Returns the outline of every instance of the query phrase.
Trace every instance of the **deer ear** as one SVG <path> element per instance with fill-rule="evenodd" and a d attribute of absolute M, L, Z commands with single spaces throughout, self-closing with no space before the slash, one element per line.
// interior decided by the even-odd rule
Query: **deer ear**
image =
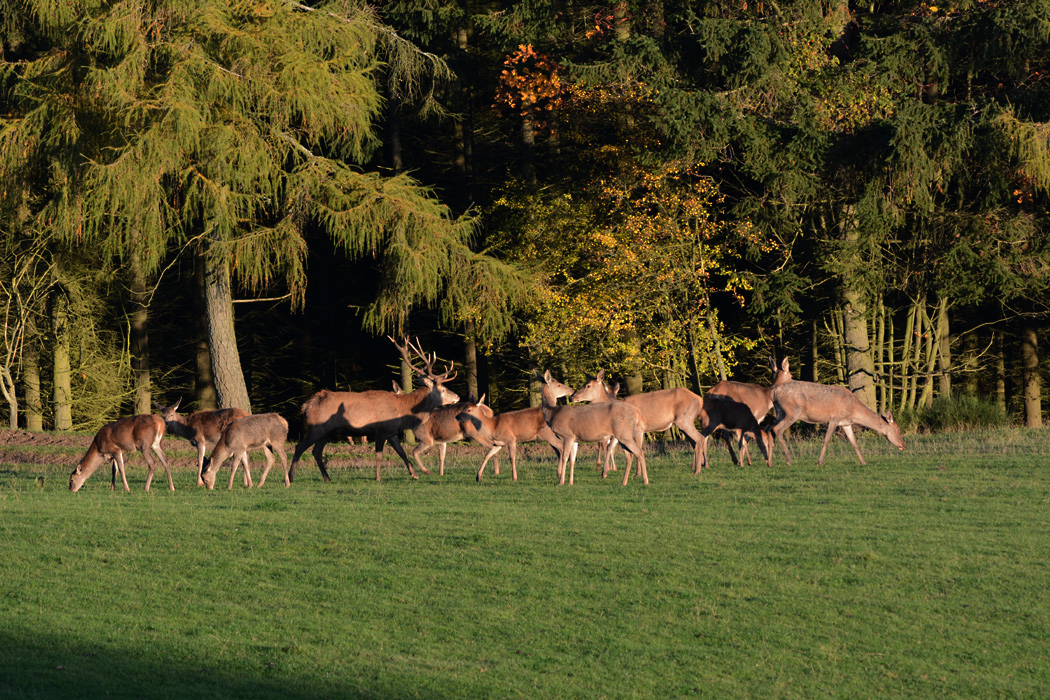
<path fill-rule="evenodd" d="M 603 369 L 602 369 L 598 371 L 596 378 L 599 381 L 604 381 L 604 378 L 605 374 Z"/>
<path fill-rule="evenodd" d="M 479 405 L 484 405 L 486 394 L 482 394 L 480 398 L 480 399 L 477 400 L 476 404 Z"/>
<path fill-rule="evenodd" d="M 429 377 L 425 375 L 421 375 L 420 379 L 424 386 L 428 388 L 433 388 L 435 385 L 434 381 Z"/>
<path fill-rule="evenodd" d="M 620 383 L 616 383 L 612 388 L 610 391 L 613 397 L 617 396 L 621 388 L 621 387 Z"/>
<path fill-rule="evenodd" d="M 893 423 L 895 422 L 891 412 L 887 411 L 882 414 L 882 415 L 884 419 L 885 419 L 887 423 Z"/>
<path fill-rule="evenodd" d="M 789 361 L 786 356 L 781 363 L 781 369 L 786 373 L 790 373 L 789 365 Z"/>
<path fill-rule="evenodd" d="M 546 383 L 550 383 L 552 380 L 552 378 L 549 370 L 546 370 L 542 377 L 543 381 Z"/>

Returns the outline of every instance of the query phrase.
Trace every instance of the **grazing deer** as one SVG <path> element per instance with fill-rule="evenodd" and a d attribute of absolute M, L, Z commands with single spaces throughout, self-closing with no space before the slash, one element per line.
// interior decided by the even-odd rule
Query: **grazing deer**
<path fill-rule="evenodd" d="M 702 399 L 686 388 L 672 388 L 628 396 L 623 401 L 639 410 L 644 432 L 657 432 L 667 430 L 672 424 L 678 427 L 694 442 L 693 473 L 700 472 L 701 435 L 695 424 L 701 412 Z M 585 385 L 575 392 L 570 399 L 574 402 L 585 401 L 593 403 L 610 402 L 615 400 L 616 390 L 611 390 L 604 382 L 604 370 L 600 370 L 596 377 L 589 378 Z M 609 444 L 603 474 L 607 473 L 610 461 L 616 461 L 613 452 L 616 442 L 614 438 Z M 631 456 L 628 452 L 627 469 L 631 468 Z"/>
<path fill-rule="evenodd" d="M 170 490 L 175 491 L 168 461 L 161 449 L 161 442 L 165 434 L 165 424 L 162 418 L 149 413 L 120 419 L 104 426 L 97 432 L 88 450 L 70 476 L 69 491 L 76 492 L 98 467 L 107 461 L 112 461 L 111 490 L 115 490 L 116 476 L 119 469 L 125 491 L 131 492 L 125 474 L 124 454 L 133 453 L 136 449 L 141 452 L 148 469 L 145 490 L 149 491 L 155 469 L 154 459 L 149 455 L 150 449 L 159 458 L 166 472 Z"/>
<path fill-rule="evenodd" d="M 462 424 L 466 435 L 488 449 L 475 479 L 480 483 L 486 465 L 490 458 L 495 458 L 495 473 L 499 475 L 498 462 L 498 453 L 504 446 L 508 447 L 512 469 L 512 480 L 516 481 L 518 477 L 516 467 L 517 443 L 544 440 L 554 449 L 556 455 L 560 457 L 561 442 L 544 420 L 541 407 L 535 407 L 513 411 L 496 415 L 482 400 L 475 403 L 466 405 L 456 417 Z"/>
<path fill-rule="evenodd" d="M 413 479 L 418 478 L 399 440 L 399 431 L 418 429 L 428 414 L 439 406 L 457 402 L 460 397 L 443 385 L 457 376 L 452 373 L 453 362 L 443 374 L 436 374 L 433 367 L 437 354 L 428 355 L 422 351 L 417 340 L 414 347 L 406 339 L 404 347 L 390 338 L 406 362 L 420 377 L 423 386 L 412 392 L 398 394 L 386 391 L 342 392 L 323 390 L 315 394 L 303 404 L 302 409 L 306 422 L 306 435 L 295 447 L 290 474 L 292 479 L 298 461 L 303 452 L 312 446 L 312 452 L 325 482 L 331 481 L 323 460 L 323 449 L 333 435 L 372 435 L 376 446 L 376 480 L 380 481 L 381 461 L 385 444 L 389 441 L 403 461 Z M 409 347 L 423 360 L 425 367 L 416 367 L 409 358 Z M 420 469 L 425 475 L 431 472 L 421 465 Z"/>
<path fill-rule="evenodd" d="M 289 467 L 285 448 L 288 432 L 288 425 L 285 419 L 277 413 L 268 413 L 247 416 L 230 423 L 218 440 L 212 453 L 210 463 L 203 474 L 203 482 L 209 490 L 213 490 L 218 472 L 226 460 L 232 456 L 233 460 L 228 489 L 232 489 L 235 475 L 239 464 L 243 464 L 246 487 L 253 487 L 249 466 L 248 451 L 263 449 L 266 459 L 266 465 L 257 486 L 262 487 L 274 462 L 274 452 L 280 457 L 285 470 L 285 485 L 290 486 Z"/>
<path fill-rule="evenodd" d="M 421 471 L 425 471 L 421 459 L 421 455 L 437 444 L 439 447 L 439 475 L 444 476 L 444 465 L 447 447 L 447 443 L 465 439 L 464 428 L 460 421 L 458 416 L 466 406 L 474 404 L 471 396 L 467 401 L 441 406 L 426 415 L 422 425 L 414 431 L 418 443 L 412 451 L 412 455 Z M 483 403 L 484 399 L 483 395 L 478 403 Z"/>
<path fill-rule="evenodd" d="M 788 359 L 784 357 L 779 368 L 771 356 L 769 362 L 774 374 L 772 384 L 767 387 L 754 384 L 725 380 L 719 382 L 706 393 L 704 397 L 719 397 L 725 400 L 746 405 L 757 423 L 761 424 L 773 406 L 772 392 L 778 386 L 793 381 Z M 730 422 L 722 426 L 722 436 L 729 450 L 732 459 L 735 464 L 741 465 L 746 457 L 749 466 L 751 461 L 744 435 L 750 424 L 739 411 L 726 411 L 726 417 Z M 734 432 L 740 447 L 739 459 L 734 452 L 727 432 Z M 734 418 L 739 416 L 741 421 L 733 422 Z M 707 466 L 705 457 L 704 466 Z M 704 448 L 706 454 L 706 444 Z"/>
<path fill-rule="evenodd" d="M 557 406 L 558 398 L 571 396 L 574 392 L 572 388 L 552 378 L 548 370 L 542 377 L 542 414 L 545 421 L 562 443 L 558 467 L 559 485 L 564 484 L 566 460 L 569 462 L 569 485 L 573 483 L 576 442 L 599 442 L 614 438 L 629 452 L 638 457 L 643 483 L 649 484 L 644 453 L 644 430 L 642 417 L 638 408 L 619 401 L 587 404 L 582 406 Z M 627 484 L 631 469 L 625 469 L 623 484 Z"/>
<path fill-rule="evenodd" d="M 247 411 L 237 408 L 198 411 L 185 415 L 176 414 L 181 401 L 181 397 L 165 408 L 154 402 L 154 406 L 160 410 L 167 429 L 172 434 L 187 439 L 197 450 L 197 486 L 203 485 L 202 474 L 208 461 L 205 457 L 206 449 L 213 448 L 227 426 L 236 420 L 250 415 Z"/>
<path fill-rule="evenodd" d="M 771 433 L 762 429 L 748 405 L 722 396 L 709 394 L 704 398 L 701 414 L 700 466 L 704 468 L 708 467 L 707 456 L 707 444 L 709 436 L 716 430 L 721 429 L 728 444 L 727 432 L 733 432 L 736 436 L 741 457 L 745 454 L 746 446 L 745 437 L 750 434 L 757 441 L 768 466 L 771 466 L 773 444 Z"/>
<path fill-rule="evenodd" d="M 880 433 L 902 451 L 905 447 L 898 424 L 894 421 L 891 413 L 877 414 L 859 401 L 848 388 L 802 381 L 791 381 L 775 387 L 772 395 L 776 416 L 773 431 L 777 440 L 782 444 L 787 462 L 790 466 L 791 458 L 782 434 L 798 420 L 815 424 L 827 423 L 828 427 L 818 462 L 822 466 L 827 446 L 836 429 L 840 426 L 854 449 L 861 464 L 866 464 L 855 439 L 852 426 L 859 425 Z"/>

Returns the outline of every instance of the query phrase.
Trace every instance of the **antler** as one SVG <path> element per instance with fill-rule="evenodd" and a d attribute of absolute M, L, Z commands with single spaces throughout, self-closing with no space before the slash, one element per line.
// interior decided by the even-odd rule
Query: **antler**
<path fill-rule="evenodd" d="M 450 363 L 444 373 L 439 375 L 435 373 L 433 366 L 437 359 L 436 353 L 427 354 L 422 349 L 417 336 L 414 347 L 406 337 L 404 341 L 404 345 L 400 345 L 392 336 L 387 337 L 397 347 L 406 363 L 413 371 L 422 376 L 426 376 L 436 383 L 443 383 L 454 379 L 459 373 L 452 373 L 454 362 Z M 426 366 L 425 370 L 413 364 L 408 352 L 410 348 L 422 359 Z"/>

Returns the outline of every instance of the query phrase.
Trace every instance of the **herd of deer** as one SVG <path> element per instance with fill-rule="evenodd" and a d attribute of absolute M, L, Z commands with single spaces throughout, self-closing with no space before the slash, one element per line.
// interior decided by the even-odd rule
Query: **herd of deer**
<path fill-rule="evenodd" d="M 508 447 L 513 479 L 517 480 L 517 443 L 546 440 L 558 455 L 558 482 L 572 484 L 578 442 L 599 443 L 599 465 L 603 478 L 615 468 L 614 448 L 619 443 L 628 456 L 622 484 L 627 485 L 635 457 L 639 477 L 648 485 L 643 435 L 677 426 L 694 442 L 693 471 L 698 474 L 707 466 L 707 439 L 719 428 L 735 463 L 751 462 L 746 440 L 756 441 L 768 465 L 772 464 L 773 439 L 781 444 L 788 465 L 792 461 L 783 434 L 796 421 L 828 425 L 818 463 L 822 466 L 828 442 L 840 427 L 865 465 L 852 430 L 855 424 L 879 432 L 901 450 L 905 445 L 892 415 L 872 412 L 844 387 L 792 380 L 787 358 L 778 366 L 771 360 L 774 378 L 769 387 L 731 381 L 719 381 L 703 398 L 684 388 L 660 390 L 617 399 L 619 385 L 608 387 L 601 372 L 576 391 L 544 373 L 541 406 L 495 415 L 484 399 L 463 401 L 444 385 L 456 377 L 450 365 L 441 375 L 433 368 L 437 357 L 406 341 L 401 345 L 391 339 L 408 365 L 420 378 L 422 386 L 413 392 L 371 390 L 362 392 L 318 391 L 302 405 L 306 429 L 289 465 L 284 448 L 289 424 L 277 413 L 251 415 L 237 407 L 178 415 L 179 401 L 160 409 L 161 415 L 145 414 L 120 419 L 101 428 L 70 478 L 69 490 L 78 491 L 88 477 L 107 461 L 112 462 L 112 490 L 119 470 L 125 491 L 129 491 L 123 456 L 141 450 L 148 469 L 145 488 L 148 492 L 155 470 L 154 454 L 164 467 L 170 490 L 174 490 L 170 467 L 160 445 L 166 431 L 187 439 L 197 448 L 197 483 L 212 490 L 218 472 L 227 459 L 233 458 L 228 488 L 232 488 L 238 467 L 244 465 L 243 484 L 252 487 L 248 451 L 264 450 L 267 463 L 257 484 L 262 487 L 277 455 L 285 468 L 285 486 L 291 485 L 298 459 L 310 447 L 325 482 L 331 481 L 323 457 L 324 446 L 335 437 L 370 436 L 375 442 L 376 478 L 379 482 L 384 445 L 389 441 L 414 479 L 416 474 L 398 435 L 411 429 L 419 440 L 412 455 L 420 472 L 429 474 L 420 457 L 434 445 L 439 445 L 442 476 L 447 443 L 469 438 L 488 448 L 476 478 L 481 481 L 487 462 L 495 457 L 495 472 L 499 474 L 498 451 Z M 769 428 L 761 427 L 771 409 L 776 414 Z M 558 405 L 560 396 L 586 405 Z M 422 360 L 423 367 L 413 363 L 409 349 Z M 730 434 L 734 436 L 740 455 L 734 454 Z M 207 447 L 214 447 L 209 459 L 204 458 Z"/>

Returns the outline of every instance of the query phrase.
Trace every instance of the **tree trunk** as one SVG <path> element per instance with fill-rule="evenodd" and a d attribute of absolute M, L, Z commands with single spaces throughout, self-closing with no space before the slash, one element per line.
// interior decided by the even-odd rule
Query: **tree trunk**
<path fill-rule="evenodd" d="M 12 430 L 18 430 L 19 409 L 17 395 L 17 388 L 9 366 L 5 365 L 0 368 L 0 389 L 7 400 L 9 409 L 9 428 Z"/>
<path fill-rule="evenodd" d="M 52 328 L 55 339 L 53 351 L 53 384 L 54 426 L 55 430 L 63 431 L 72 430 L 71 403 L 72 399 L 71 384 L 70 349 L 68 309 L 68 298 L 64 289 L 58 288 L 54 295 L 52 309 Z"/>
<path fill-rule="evenodd" d="M 195 352 L 195 394 L 197 410 L 213 410 L 219 408 L 218 397 L 213 372 L 208 337 L 207 314 L 207 289 L 205 281 L 205 258 L 202 247 L 198 246 L 194 255 L 194 284 L 195 284 L 193 325 L 196 339 L 194 344 Z"/>
<path fill-rule="evenodd" d="M 937 360 L 937 330 L 927 312 L 925 306 L 920 310 L 925 330 L 922 337 L 925 341 L 925 364 L 920 370 L 923 377 L 923 385 L 921 397 L 918 401 L 918 407 L 929 407 L 932 403 L 933 397 L 934 377 Z"/>
<path fill-rule="evenodd" d="M 1005 413 L 1007 409 L 1006 392 L 1006 368 L 1004 339 L 1002 331 L 993 331 L 995 341 L 996 361 L 995 366 L 996 388 L 996 402 L 1000 409 Z"/>
<path fill-rule="evenodd" d="M 719 381 L 726 381 L 728 377 L 722 355 L 720 339 L 713 312 L 708 304 L 707 320 L 708 324 L 708 329 L 711 334 L 712 342 L 712 349 L 714 362 L 714 366 L 718 373 Z"/>
<path fill-rule="evenodd" d="M 43 430 L 43 406 L 41 398 L 40 351 L 39 341 L 35 330 L 27 332 L 23 356 L 23 377 L 25 400 L 26 430 L 38 432 Z M 33 328 L 35 324 L 30 323 L 26 328 Z"/>
<path fill-rule="evenodd" d="M 205 254 L 205 299 L 208 339 L 215 385 L 220 408 L 241 408 L 250 412 L 251 408 L 237 345 L 230 272 L 227 255 L 212 245 Z"/>
<path fill-rule="evenodd" d="M 413 390 L 413 382 L 414 372 L 409 363 L 402 357 L 400 365 L 401 388 L 404 393 L 411 393 Z M 404 430 L 403 444 L 415 445 L 415 438 L 413 430 Z"/>
<path fill-rule="evenodd" d="M 819 343 L 818 324 L 816 319 L 812 319 L 811 324 L 810 344 L 809 353 L 808 380 L 815 383 L 819 382 L 819 372 L 818 368 L 819 354 Z"/>
<path fill-rule="evenodd" d="M 871 407 L 875 406 L 875 398 L 873 388 L 873 367 L 866 315 L 867 307 L 861 295 L 853 290 L 849 289 L 845 292 L 846 306 L 843 319 L 844 327 L 844 340 L 847 357 L 848 384 L 855 397 L 866 406 Z"/>
<path fill-rule="evenodd" d="M 467 320 L 465 323 L 465 370 L 468 394 L 476 399 L 480 398 L 478 379 L 477 349 L 475 335 L 475 325 L 473 320 Z"/>
<path fill-rule="evenodd" d="M 535 140 L 534 123 L 529 117 L 523 117 L 521 127 L 522 168 L 523 178 L 526 185 L 535 185 L 537 181 L 535 163 Z"/>
<path fill-rule="evenodd" d="M 1025 327 L 1022 332 L 1022 376 L 1025 418 L 1027 427 L 1032 428 L 1041 427 L 1041 377 L 1040 377 L 1036 330 L 1032 327 Z"/>
<path fill-rule="evenodd" d="M 937 367 L 939 374 L 939 395 L 945 398 L 951 398 L 951 378 L 950 373 L 951 359 L 948 305 L 946 300 L 943 296 L 938 304 L 937 337 L 937 346 L 938 360 Z"/>
<path fill-rule="evenodd" d="M 140 250 L 140 243 L 134 239 L 131 244 L 130 261 L 131 283 L 130 288 L 131 304 L 129 345 L 131 354 L 130 358 L 135 390 L 135 401 L 134 408 L 135 414 L 148 414 L 152 411 L 150 372 L 148 349 L 148 303 L 147 280 L 143 267 Z"/>
<path fill-rule="evenodd" d="M 542 395 L 541 395 L 543 384 L 541 380 L 540 369 L 534 369 L 529 379 L 529 407 L 534 408 L 542 405 Z"/>

